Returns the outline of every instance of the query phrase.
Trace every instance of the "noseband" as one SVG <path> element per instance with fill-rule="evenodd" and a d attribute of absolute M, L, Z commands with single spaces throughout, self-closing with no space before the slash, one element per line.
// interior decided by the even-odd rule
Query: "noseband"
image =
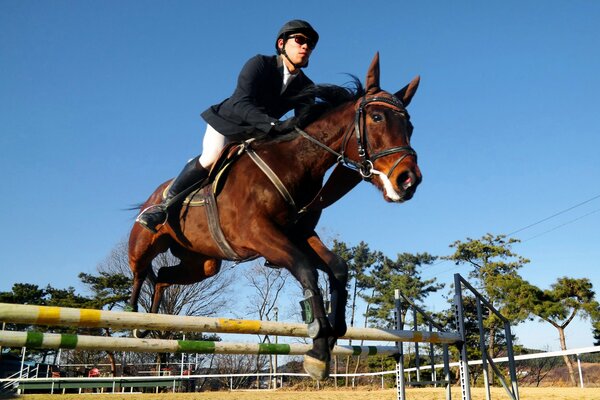
<path fill-rule="evenodd" d="M 337 156 L 337 162 L 358 171 L 364 180 L 370 180 L 373 174 L 373 165 L 374 161 L 382 157 L 398 153 L 403 153 L 388 172 L 387 177 L 389 178 L 395 169 L 406 157 L 410 156 L 417 157 L 417 153 L 410 145 L 393 147 L 373 154 L 369 154 L 369 144 L 366 123 L 366 115 L 365 110 L 368 105 L 375 104 L 380 104 L 400 113 L 404 119 L 408 122 L 408 116 L 404 106 L 400 100 L 394 96 L 387 97 L 379 96 L 368 97 L 365 95 L 356 110 L 354 121 L 349 127 L 344 135 L 341 153 L 336 151 L 309 135 L 304 131 L 296 127 L 296 130 L 300 135 Z M 361 161 L 355 161 L 349 158 L 345 155 L 346 149 L 353 134 L 357 142 L 358 154 Z"/>
<path fill-rule="evenodd" d="M 354 131 L 357 142 L 358 153 L 360 158 L 359 171 L 364 180 L 371 179 L 374 161 L 379 158 L 398 153 L 404 153 L 394 164 L 387 175 L 389 178 L 399 163 L 411 154 L 416 158 L 417 154 L 411 146 L 399 146 L 383 150 L 370 156 L 368 151 L 369 147 L 365 108 L 369 105 L 374 103 L 384 105 L 401 114 L 404 119 L 407 120 L 407 115 L 404 106 L 400 100 L 394 96 L 386 97 L 377 96 L 371 97 L 364 96 L 356 111 L 354 123 Z M 345 141 L 351 135 L 346 135 Z"/>

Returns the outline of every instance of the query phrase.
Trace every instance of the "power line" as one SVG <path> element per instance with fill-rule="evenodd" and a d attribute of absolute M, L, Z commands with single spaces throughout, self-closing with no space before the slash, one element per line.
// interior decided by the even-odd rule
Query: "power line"
<path fill-rule="evenodd" d="M 538 221 L 519 229 L 507 234 L 507 238 L 508 237 L 537 225 L 548 220 L 565 213 L 576 208 L 588 203 L 596 199 L 600 198 L 600 194 L 593 197 L 580 203 L 558 212 L 550 216 Z M 565 224 L 564 224 L 551 230 L 557 229 L 562 226 L 567 225 Z M 586 216 L 593 213 L 586 214 Z M 570 221 L 569 223 L 577 220 Z M 581 217 L 577 219 L 584 218 Z M 542 234 L 538 235 L 539 236 Z"/>
<path fill-rule="evenodd" d="M 565 213 L 599 198 L 600 198 L 600 194 L 586 200 L 538 221 L 505 235 L 508 237 L 542 223 L 555 217 Z M 600 211 L 600 208 L 590 212 L 577 218 L 573 219 L 543 232 L 521 241 L 523 243 L 544 235 L 589 216 Z M 451 260 L 443 259 L 439 258 L 437 261 L 429 265 L 423 266 L 422 273 L 438 265 Z M 451 271 L 459 267 L 457 264 L 452 267 L 442 271 L 436 271 L 436 275 L 437 275 Z M 423 278 L 428 279 L 429 275 L 425 275 Z"/>
<path fill-rule="evenodd" d="M 553 231 L 579 220 L 584 218 L 590 215 L 600 211 L 600 208 L 599 208 L 584 215 L 564 223 L 553 228 L 536 235 L 522 241 L 522 243 L 533 239 Z"/>

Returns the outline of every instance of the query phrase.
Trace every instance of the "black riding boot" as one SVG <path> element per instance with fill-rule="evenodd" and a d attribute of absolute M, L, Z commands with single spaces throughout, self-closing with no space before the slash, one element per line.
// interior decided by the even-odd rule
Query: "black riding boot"
<path fill-rule="evenodd" d="M 147 208 L 141 212 L 136 221 L 145 228 L 155 233 L 157 232 L 157 226 L 166 222 L 168 215 L 167 211 L 174 197 L 191 186 L 205 179 L 208 175 L 209 171 L 200 165 L 198 156 L 189 161 L 173 182 L 170 187 L 165 198 L 162 203 Z"/>

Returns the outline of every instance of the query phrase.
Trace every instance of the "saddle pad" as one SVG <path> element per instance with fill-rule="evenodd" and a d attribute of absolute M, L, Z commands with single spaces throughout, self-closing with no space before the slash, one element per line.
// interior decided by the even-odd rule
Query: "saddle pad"
<path fill-rule="evenodd" d="M 213 165 L 205 182 L 201 187 L 192 192 L 183 200 L 182 205 L 191 207 L 204 206 L 206 203 L 206 196 L 201 189 L 211 183 L 214 196 L 216 196 L 222 187 L 225 181 L 226 173 L 231 165 L 235 162 L 244 151 L 247 143 L 228 143 L 221 152 L 217 160 Z M 163 199 L 165 199 L 168 192 L 172 184 L 172 183 L 167 186 L 163 192 Z"/>
<path fill-rule="evenodd" d="M 205 206 L 205 198 L 202 194 L 201 189 L 206 186 L 204 184 L 203 186 L 190 193 L 183 201 L 181 204 L 185 206 L 195 207 L 200 206 Z M 164 189 L 162 196 L 164 201 L 172 183 Z"/>

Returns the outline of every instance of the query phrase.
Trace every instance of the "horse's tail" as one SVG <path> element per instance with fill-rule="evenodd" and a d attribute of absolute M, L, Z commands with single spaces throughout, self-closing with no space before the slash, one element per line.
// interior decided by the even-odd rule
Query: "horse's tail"
<path fill-rule="evenodd" d="M 145 203 L 136 203 L 138 204 L 134 204 L 128 207 L 123 209 L 123 211 L 137 211 L 141 210 Z"/>

